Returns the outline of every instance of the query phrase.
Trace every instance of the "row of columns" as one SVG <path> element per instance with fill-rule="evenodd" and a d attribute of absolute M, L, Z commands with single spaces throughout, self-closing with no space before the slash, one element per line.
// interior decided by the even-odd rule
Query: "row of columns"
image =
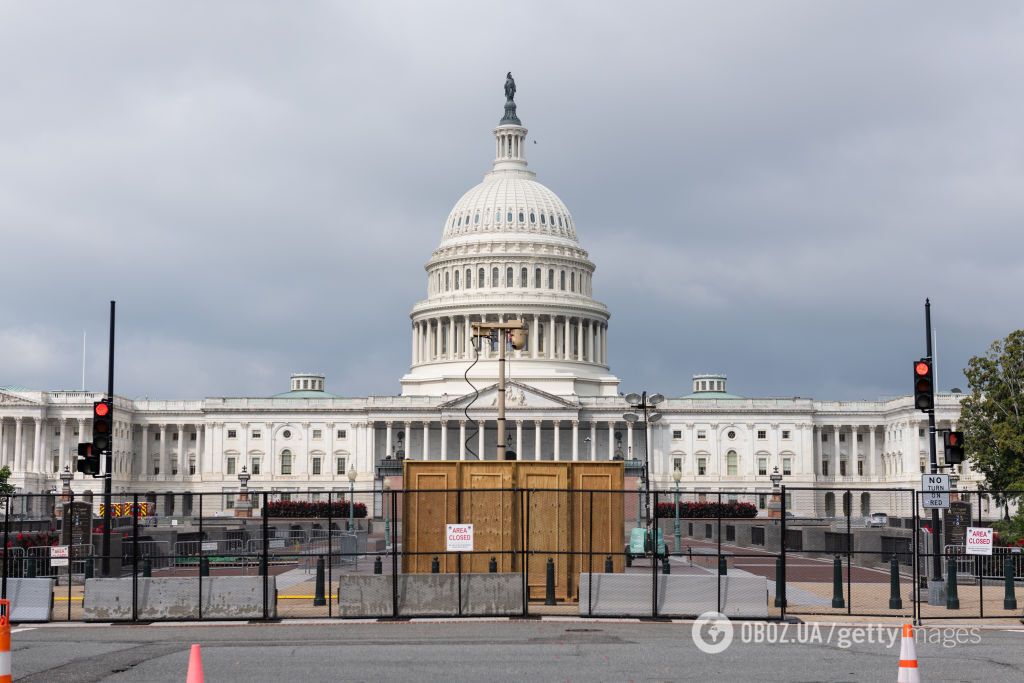
<path fill-rule="evenodd" d="M 869 426 L 832 424 L 815 426 L 814 443 L 814 471 L 817 476 L 840 477 L 873 477 L 878 476 L 877 464 L 880 460 L 877 446 L 876 433 L 878 426 Z M 862 476 L 856 470 L 859 454 L 862 450 L 856 438 L 866 430 L 867 434 L 866 454 L 864 460 L 865 466 Z M 840 438 L 841 433 L 848 440 L 846 445 L 847 457 L 847 469 L 845 473 L 841 472 L 842 450 Z M 822 441 L 822 435 L 828 435 L 828 442 Z M 827 474 L 823 465 L 826 461 L 828 463 Z M 827 442 L 829 447 L 825 448 Z"/>
<path fill-rule="evenodd" d="M 528 341 L 525 349 L 514 352 L 513 357 L 536 359 L 559 359 L 607 365 L 607 322 L 599 319 L 551 314 L 526 314 L 521 317 L 528 326 Z M 444 316 L 414 321 L 412 328 L 412 365 L 436 361 L 468 359 L 473 357 L 472 323 L 499 317 L 481 314 L 464 316 Z M 489 344 L 481 344 L 480 358 L 497 357 L 497 351 L 492 351 Z M 500 316 L 507 320 L 511 316 Z"/>
<path fill-rule="evenodd" d="M 65 417 L 53 418 L 19 417 L 9 419 L 0 419 L 0 467 L 7 466 L 15 473 L 29 472 L 34 473 L 52 474 L 52 463 L 50 459 L 54 444 L 52 430 L 56 428 L 59 432 L 57 448 L 59 457 L 58 471 L 67 466 L 74 470 L 74 460 L 69 449 L 73 446 L 77 446 L 77 441 L 72 443 L 66 439 L 68 425 L 77 421 L 79 441 L 85 441 L 86 426 L 90 423 L 87 418 L 69 418 Z"/>

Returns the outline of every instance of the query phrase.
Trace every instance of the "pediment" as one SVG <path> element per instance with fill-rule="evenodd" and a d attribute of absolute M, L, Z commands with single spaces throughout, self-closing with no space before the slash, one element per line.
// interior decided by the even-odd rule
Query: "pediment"
<path fill-rule="evenodd" d="M 532 386 L 515 381 L 508 381 L 506 385 L 506 409 L 513 409 L 520 408 L 533 409 L 562 408 L 579 409 L 579 403 L 574 400 L 569 400 L 540 390 Z M 469 393 L 441 404 L 440 409 L 464 409 L 472 403 L 472 409 L 488 409 L 497 407 L 498 391 L 496 383 L 480 389 L 479 396 L 474 400 L 474 392 Z"/>
<path fill-rule="evenodd" d="M 7 406 L 25 406 L 36 407 L 42 404 L 38 402 L 20 395 L 1 390 L 0 391 L 0 405 Z"/>

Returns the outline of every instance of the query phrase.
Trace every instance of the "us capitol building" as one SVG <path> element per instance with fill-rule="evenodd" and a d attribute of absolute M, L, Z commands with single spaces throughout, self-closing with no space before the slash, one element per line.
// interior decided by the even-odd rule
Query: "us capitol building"
<path fill-rule="evenodd" d="M 526 129 L 517 118 L 514 81 L 507 79 L 505 112 L 494 133 L 494 160 L 490 171 L 460 198 L 444 220 L 441 241 L 426 263 L 427 296 L 413 306 L 410 316 L 410 365 L 397 396 L 342 397 L 329 392 L 324 374 L 292 374 L 289 390 L 271 397 L 215 397 L 184 401 L 115 399 L 114 493 L 236 492 L 243 466 L 251 476 L 251 491 L 348 491 L 350 470 L 360 489 L 379 488 L 401 459 L 491 459 L 495 458 L 497 350 L 490 342 L 479 343 L 469 334 L 472 322 L 520 319 L 528 326 L 526 347 L 509 353 L 508 444 L 515 458 L 527 460 L 642 460 L 649 452 L 652 481 L 657 488 L 674 489 L 673 471 L 679 469 L 684 492 L 740 491 L 763 507 L 775 466 L 790 486 L 918 487 L 928 455 L 926 415 L 914 409 L 910 395 L 890 400 L 832 401 L 803 398 L 748 398 L 728 393 L 725 374 L 700 374 L 657 406 L 660 421 L 635 425 L 622 418 L 630 409 L 609 366 L 609 309 L 594 297 L 595 266 L 581 242 L 573 216 L 557 195 L 538 181 L 526 161 Z M 22 493 L 60 490 L 59 473 L 68 465 L 73 473 L 78 442 L 90 440 L 92 402 L 102 394 L 76 391 L 46 391 L 0 386 L 0 464 L 11 466 L 11 481 Z M 935 412 L 939 429 L 953 428 L 959 416 L 959 395 L 938 394 Z M 102 481 L 76 474 L 71 486 L 79 494 L 102 491 Z M 853 514 L 871 512 L 871 499 L 858 492 Z M 835 513 L 835 497 L 827 497 L 821 514 Z M 961 474 L 965 485 L 980 479 L 967 468 Z"/>

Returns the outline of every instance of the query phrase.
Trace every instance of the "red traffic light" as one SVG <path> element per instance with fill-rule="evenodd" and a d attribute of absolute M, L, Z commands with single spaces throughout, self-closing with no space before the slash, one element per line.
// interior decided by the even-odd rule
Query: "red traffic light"
<path fill-rule="evenodd" d="M 930 372 L 931 368 L 929 363 L 923 360 L 916 362 L 915 365 L 915 374 L 922 377 L 927 376 Z"/>
<path fill-rule="evenodd" d="M 104 402 L 97 402 L 94 407 L 94 414 L 99 417 L 104 417 L 108 415 L 110 411 L 110 405 Z"/>
<path fill-rule="evenodd" d="M 948 438 L 948 442 L 950 446 L 955 446 L 959 445 L 959 434 L 956 432 L 950 432 Z"/>

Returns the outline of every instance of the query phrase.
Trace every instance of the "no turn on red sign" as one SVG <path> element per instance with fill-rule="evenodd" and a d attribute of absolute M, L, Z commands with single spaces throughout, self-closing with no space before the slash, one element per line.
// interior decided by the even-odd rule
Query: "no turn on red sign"
<path fill-rule="evenodd" d="M 448 552 L 458 552 L 473 551 L 473 524 L 446 524 L 446 546 Z"/>
<path fill-rule="evenodd" d="M 966 537 L 966 554 L 971 555 L 993 555 L 993 529 L 989 528 L 972 527 L 968 527 Z"/>

